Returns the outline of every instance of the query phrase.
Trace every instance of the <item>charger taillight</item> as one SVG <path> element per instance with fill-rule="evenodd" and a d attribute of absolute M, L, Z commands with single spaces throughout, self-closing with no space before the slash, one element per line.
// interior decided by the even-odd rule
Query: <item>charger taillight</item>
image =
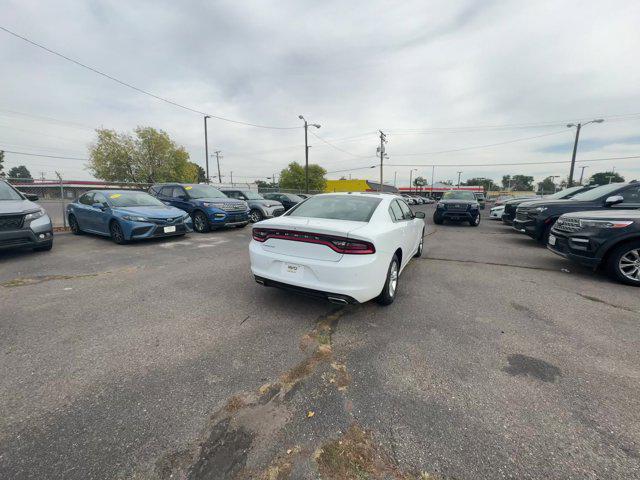
<path fill-rule="evenodd" d="M 373 244 L 369 242 L 342 237 L 306 232 L 272 229 L 253 228 L 253 239 L 259 242 L 264 242 L 269 239 L 279 239 L 307 243 L 311 243 L 324 245 L 341 254 L 371 254 L 375 253 L 375 248 Z"/>

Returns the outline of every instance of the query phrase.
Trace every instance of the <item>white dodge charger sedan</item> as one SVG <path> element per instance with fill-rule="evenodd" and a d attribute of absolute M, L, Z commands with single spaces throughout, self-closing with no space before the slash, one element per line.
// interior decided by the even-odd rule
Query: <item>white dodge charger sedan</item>
<path fill-rule="evenodd" d="M 396 295 L 399 276 L 412 257 L 418 257 L 423 253 L 424 212 L 413 213 L 403 199 L 396 195 L 380 193 L 334 193 L 314 196 L 297 205 L 281 216 L 256 223 L 253 227 L 250 249 L 251 268 L 257 282 L 263 285 L 278 287 L 325 298 L 334 303 L 342 304 L 367 302 L 375 297 L 383 305 L 392 304 Z"/>

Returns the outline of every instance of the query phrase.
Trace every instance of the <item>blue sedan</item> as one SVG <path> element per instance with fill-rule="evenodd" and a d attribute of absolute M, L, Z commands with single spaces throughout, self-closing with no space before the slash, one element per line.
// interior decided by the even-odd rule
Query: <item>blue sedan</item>
<path fill-rule="evenodd" d="M 67 215 L 70 228 L 75 235 L 85 232 L 109 236 L 118 244 L 123 244 L 133 240 L 180 235 L 192 231 L 192 221 L 189 215 L 183 211 L 174 207 L 168 206 L 152 196 L 144 192 L 127 190 L 93 190 L 86 193 L 67 206 Z"/>

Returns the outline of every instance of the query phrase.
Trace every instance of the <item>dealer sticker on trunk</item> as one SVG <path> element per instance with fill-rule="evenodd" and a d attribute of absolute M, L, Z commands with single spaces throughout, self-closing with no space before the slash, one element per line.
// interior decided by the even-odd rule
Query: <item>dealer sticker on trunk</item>
<path fill-rule="evenodd" d="M 293 264 L 287 263 L 283 263 L 282 268 L 283 274 L 294 277 L 298 278 L 302 278 L 304 270 L 304 266 Z"/>

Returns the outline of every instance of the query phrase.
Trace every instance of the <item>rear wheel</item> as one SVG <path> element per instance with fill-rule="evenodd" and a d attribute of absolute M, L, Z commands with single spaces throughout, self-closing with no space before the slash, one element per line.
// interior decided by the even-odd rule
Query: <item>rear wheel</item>
<path fill-rule="evenodd" d="M 474 227 L 477 227 L 480 223 L 480 214 L 478 214 L 475 218 L 469 221 L 469 224 Z"/>
<path fill-rule="evenodd" d="M 127 243 L 124 233 L 120 225 L 117 221 L 112 221 L 110 225 L 110 229 L 111 239 L 116 243 L 121 245 Z"/>
<path fill-rule="evenodd" d="M 82 232 L 80 228 L 76 218 L 75 215 L 71 214 L 68 218 L 70 228 L 71 232 L 75 235 L 79 235 L 83 233 Z"/>
<path fill-rule="evenodd" d="M 264 217 L 261 211 L 257 209 L 252 209 L 249 214 L 249 215 L 251 222 L 255 223 L 261 221 Z"/>
<path fill-rule="evenodd" d="M 417 252 L 415 253 L 414 257 L 417 258 L 421 257 L 423 251 L 424 237 L 424 228 L 421 235 L 420 241 Z"/>
<path fill-rule="evenodd" d="M 399 272 L 399 261 L 397 255 L 394 255 L 390 264 L 385 284 L 382 291 L 377 299 L 378 303 L 382 305 L 390 305 L 395 299 L 398 284 Z"/>
<path fill-rule="evenodd" d="M 635 286 L 640 286 L 640 241 L 633 241 L 619 246 L 614 249 L 609 256 L 607 265 L 609 273 L 620 282 Z"/>
<path fill-rule="evenodd" d="M 443 223 L 443 218 L 439 215 L 436 213 L 434 213 L 433 218 L 434 223 L 438 225 L 442 225 Z"/>
<path fill-rule="evenodd" d="M 196 211 L 193 216 L 193 222 L 194 230 L 199 233 L 205 233 L 209 231 L 210 227 L 209 221 L 204 213 L 200 211 Z"/>

